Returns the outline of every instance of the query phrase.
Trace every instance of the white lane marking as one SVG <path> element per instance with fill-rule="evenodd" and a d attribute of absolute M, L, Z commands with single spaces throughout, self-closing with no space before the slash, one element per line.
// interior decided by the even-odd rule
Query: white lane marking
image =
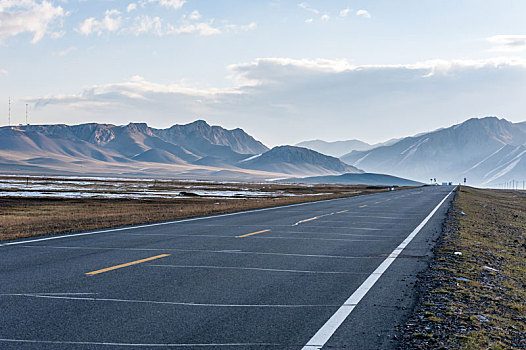
<path fill-rule="evenodd" d="M 351 242 L 372 241 L 377 241 L 379 240 L 361 239 L 354 239 L 356 240 L 348 239 L 329 238 L 309 237 L 298 237 L 276 236 L 256 236 L 251 238 L 251 240 L 258 239 L 268 239 L 303 240 L 310 240 L 333 241 L 346 241 Z M 201 235 L 197 234 L 193 235 L 181 235 L 159 234 L 135 234 L 131 233 L 126 235 L 137 236 L 159 236 L 182 237 L 192 237 L 215 238 L 224 238 L 235 239 L 235 236 L 213 235 Z"/>
<path fill-rule="evenodd" d="M 407 237 L 380 265 L 358 288 L 318 331 L 307 343 L 301 350 L 318 350 L 322 348 L 350 314 L 356 306 L 378 280 L 404 249 L 421 230 L 430 219 L 451 194 L 455 189 L 451 190 L 429 214 Z"/>
<path fill-rule="evenodd" d="M 68 292 L 64 292 L 62 293 L 29 293 L 31 294 L 48 295 L 66 295 L 64 296 L 71 295 L 95 295 L 100 293 L 76 293 Z"/>
<path fill-rule="evenodd" d="M 204 348 L 213 347 L 236 347 L 259 346 L 283 346 L 282 344 L 268 343 L 208 343 L 210 344 L 198 343 L 193 344 L 187 343 L 176 343 L 172 344 L 168 343 L 164 344 L 158 343 L 127 343 L 105 342 L 74 341 L 58 341 L 40 340 L 16 339 L 0 338 L 0 342 L 17 343 L 47 344 L 66 345 L 88 345 L 107 346 L 130 347 L 206 347 Z"/>
<path fill-rule="evenodd" d="M 188 252 L 211 253 L 239 254 L 256 255 L 304 257 L 340 259 L 378 259 L 378 256 L 349 256 L 327 255 L 308 254 L 286 253 L 260 252 L 231 250 L 215 250 L 193 249 L 169 248 L 134 248 L 102 247 L 67 246 L 43 246 L 39 245 L 35 246 L 27 246 L 21 246 L 24 248 L 30 248 L 43 249 L 43 248 L 56 249 L 91 250 L 111 250 L 134 251 L 171 251 Z"/>
<path fill-rule="evenodd" d="M 0 244 L 0 247 L 7 246 L 17 245 L 36 242 L 75 237 L 99 234 L 143 228 L 157 226 L 168 225 L 201 220 L 217 218 L 237 215 L 257 212 L 280 209 L 299 206 L 307 205 L 315 203 L 322 203 L 352 198 L 356 197 L 345 197 L 343 198 L 337 198 L 318 201 L 309 202 L 293 204 L 288 205 L 265 208 L 256 209 L 244 211 L 201 217 L 191 218 L 179 220 L 157 223 L 147 224 L 135 226 L 124 227 L 112 229 L 79 233 L 66 235 L 59 235 L 50 237 L 28 240 L 11 242 Z"/>
<path fill-rule="evenodd" d="M 395 222 L 391 222 L 385 221 L 381 222 L 375 221 L 369 221 L 355 220 L 349 219 L 351 220 L 325 220 L 324 223 L 343 223 L 345 222 L 351 224 L 355 223 L 360 224 L 366 225 L 373 224 L 383 224 L 391 226 L 396 225 L 403 225 L 407 223 L 403 222 L 399 222 L 401 221 Z"/>
<path fill-rule="evenodd" d="M 70 300 L 82 301 L 103 302 L 130 303 L 142 304 L 165 305 L 199 307 L 221 307 L 244 308 L 316 308 L 337 307 L 337 305 L 321 304 L 224 304 L 204 303 L 182 302 L 161 301 L 147 300 L 122 299 L 110 298 L 80 297 L 76 297 L 40 294 L 16 293 L 2 293 L 0 296 L 7 296 L 35 298 L 49 299 Z"/>
<path fill-rule="evenodd" d="M 184 268 L 190 268 L 213 269 L 241 270 L 257 271 L 274 272 L 294 273 L 313 274 L 339 274 L 362 275 L 366 274 L 368 273 L 354 272 L 326 271 L 299 270 L 283 269 L 260 268 L 246 267 L 219 266 L 197 265 L 174 265 L 152 264 L 146 264 L 145 267 L 149 266 L 154 267 Z"/>
<path fill-rule="evenodd" d="M 310 232 L 295 232 L 293 233 L 302 234 L 318 234 L 324 236 L 334 235 L 341 236 L 361 237 L 380 238 L 393 238 L 393 236 L 391 235 L 386 235 L 366 234 L 362 234 L 344 233 L 340 233 L 326 232 L 322 233 Z M 280 233 L 277 231 L 275 231 L 275 233 Z"/>

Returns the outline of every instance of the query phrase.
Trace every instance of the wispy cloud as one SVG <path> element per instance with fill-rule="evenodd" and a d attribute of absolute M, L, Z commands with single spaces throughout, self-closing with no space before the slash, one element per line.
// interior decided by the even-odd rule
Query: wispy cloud
<path fill-rule="evenodd" d="M 50 2 L 44 0 L 40 4 L 33 0 L 21 0 L 17 1 L 9 0 L 0 0 L 0 41 L 12 36 L 27 32 L 33 34 L 32 43 L 38 43 L 46 34 L 53 34 L 51 27 L 55 24 L 62 26 L 60 19 L 67 14 L 61 6 L 55 6 Z"/>
<path fill-rule="evenodd" d="M 152 3 L 157 3 L 162 6 L 165 7 L 169 8 L 176 9 L 176 10 L 182 8 L 183 6 L 186 2 L 186 0 L 147 0 L 147 2 Z"/>
<path fill-rule="evenodd" d="M 489 51 L 511 52 L 522 51 L 526 50 L 526 35 L 493 35 L 495 36 L 488 37 L 487 40 L 494 45 Z"/>
<path fill-rule="evenodd" d="M 178 21 L 171 22 L 166 20 L 159 16 L 152 16 L 143 14 L 135 16 L 122 16 L 120 12 L 116 9 L 106 11 L 103 18 L 99 19 L 92 17 L 83 20 L 78 26 L 76 31 L 81 34 L 87 36 L 94 34 L 99 36 L 105 33 L 113 33 L 121 35 L 131 34 L 137 36 L 147 34 L 159 36 L 193 34 L 201 36 L 211 36 L 229 32 L 246 32 L 257 28 L 256 22 L 251 22 L 247 24 L 230 24 L 225 21 L 221 22 L 227 24 L 216 25 L 214 19 L 203 19 L 201 14 L 197 9 L 188 14 L 183 14 Z M 168 2 L 150 0 L 146 3 L 154 2 L 164 5 L 182 5 L 185 1 L 174 2 L 170 1 Z M 127 8 L 129 11 L 131 5 L 136 5 L 132 2 Z M 134 6 L 131 11 L 136 10 Z"/>
<path fill-rule="evenodd" d="M 340 17 L 344 17 L 348 16 L 349 12 L 350 14 L 351 9 L 350 8 L 346 8 L 344 9 L 343 9 L 339 11 L 339 15 Z"/>
<path fill-rule="evenodd" d="M 55 52 L 54 54 L 57 56 L 65 56 L 78 49 L 74 45 L 63 50 Z"/>
<path fill-rule="evenodd" d="M 331 17 L 327 14 L 322 15 L 320 18 L 322 21 L 328 21 L 330 18 Z"/>
<path fill-rule="evenodd" d="M 167 33 L 170 34 L 191 34 L 196 33 L 202 36 L 209 36 L 214 35 L 221 34 L 221 29 L 214 27 L 212 22 L 202 22 L 198 23 L 189 23 L 183 24 L 179 26 L 169 26 Z"/>
<path fill-rule="evenodd" d="M 310 5 L 305 2 L 303 2 L 298 4 L 299 7 L 304 9 L 315 14 L 319 14 L 320 11 L 316 9 L 311 7 Z"/>
<path fill-rule="evenodd" d="M 8 76 L 9 74 L 9 72 L 5 69 L 0 69 L 0 76 Z"/>
<path fill-rule="evenodd" d="M 128 31 L 137 36 L 143 34 L 150 33 L 155 35 L 160 36 L 164 35 L 162 19 L 159 16 L 151 17 L 147 15 L 141 15 L 134 18 L 134 24 L 127 28 L 127 32 Z"/>
<path fill-rule="evenodd" d="M 370 19 L 372 17 L 370 13 L 366 10 L 362 9 L 358 10 L 357 9 L 356 15 L 363 18 L 368 19 Z"/>
<path fill-rule="evenodd" d="M 77 31 L 83 35 L 87 36 L 91 34 L 96 34 L 100 36 L 105 32 L 115 32 L 121 28 L 122 18 L 119 11 L 115 9 L 110 10 L 106 10 L 104 18 L 98 20 L 93 17 L 88 18 L 79 24 Z"/>
<path fill-rule="evenodd" d="M 137 9 L 137 4 L 135 3 L 131 3 L 127 6 L 126 10 L 128 13 L 133 11 Z"/>
<path fill-rule="evenodd" d="M 202 16 L 201 15 L 198 10 L 193 10 L 195 11 L 192 11 L 188 17 L 192 20 L 197 20 L 201 19 Z"/>

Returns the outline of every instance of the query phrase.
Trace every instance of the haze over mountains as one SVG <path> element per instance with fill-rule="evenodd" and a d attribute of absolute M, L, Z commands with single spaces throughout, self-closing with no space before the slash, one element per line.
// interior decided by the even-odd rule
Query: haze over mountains
<path fill-rule="evenodd" d="M 526 122 L 520 123 L 512 123 L 504 119 L 499 119 L 494 116 L 480 119 L 474 118 L 454 126 L 415 136 L 405 138 L 389 146 L 384 146 L 366 151 L 354 151 L 341 157 L 343 161 L 369 172 L 382 172 L 427 182 L 432 178 L 436 178 L 440 181 L 452 181 L 459 184 L 466 177 L 469 184 L 485 186 L 495 186 L 506 181 L 515 180 L 521 181 L 526 180 Z"/>
<path fill-rule="evenodd" d="M 392 139 L 382 143 L 370 144 L 360 140 L 353 139 L 353 140 L 338 141 L 334 141 L 330 142 L 321 140 L 314 140 L 299 142 L 296 146 L 308 148 L 321 153 L 324 154 L 336 157 L 340 157 L 354 150 L 359 151 L 364 151 L 372 149 L 378 147 L 386 145 L 390 145 L 398 141 L 400 139 Z"/>
<path fill-rule="evenodd" d="M 380 144 L 372 145 L 356 140 L 337 142 L 307 141 L 300 144 L 332 154 L 339 154 L 349 147 L 364 149 L 351 151 L 339 159 L 305 147 L 279 146 L 270 149 L 241 129 L 227 130 L 219 126 L 210 126 L 203 119 L 184 125 L 175 125 L 166 129 L 155 129 L 143 123 L 132 123 L 122 126 L 95 123 L 76 125 L 30 125 L 0 128 L 0 172 L 8 173 L 166 176 L 170 177 L 233 180 L 257 180 L 283 178 L 315 177 L 306 181 L 366 181 L 369 185 L 381 181 L 397 181 L 401 183 L 408 179 L 426 182 L 435 177 L 439 181 L 459 183 L 466 177 L 471 185 L 494 186 L 510 180 L 526 181 L 526 123 L 513 123 L 493 117 L 471 119 L 454 126 Z M 325 177 L 329 175 L 341 175 L 346 173 L 363 175 L 342 177 Z M 382 177 L 384 173 L 407 179 Z"/>
<path fill-rule="evenodd" d="M 166 129 L 152 128 L 142 123 L 133 123 L 123 126 L 91 123 L 71 126 L 65 125 L 30 125 L 0 128 L 0 169 L 5 172 L 74 173 L 134 175 L 156 175 L 186 177 L 239 179 L 257 179 L 292 175 L 299 176 L 329 174 L 339 174 L 343 172 L 361 172 L 357 169 L 342 163 L 339 159 L 320 154 L 308 149 L 293 147 L 280 147 L 270 150 L 264 145 L 240 129 L 228 130 L 218 126 L 210 126 L 205 121 L 200 120 L 186 125 L 175 125 Z"/>

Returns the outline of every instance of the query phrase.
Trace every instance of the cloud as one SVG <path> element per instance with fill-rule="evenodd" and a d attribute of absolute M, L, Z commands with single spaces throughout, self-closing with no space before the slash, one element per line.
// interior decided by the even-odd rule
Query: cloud
<path fill-rule="evenodd" d="M 189 23 L 183 24 L 179 26 L 172 26 L 170 25 L 167 34 L 191 34 L 195 33 L 202 36 L 208 36 L 220 34 L 223 32 L 218 28 L 212 26 L 212 23 L 202 22 L 198 23 Z"/>
<path fill-rule="evenodd" d="M 9 72 L 8 71 L 4 69 L 0 69 L 0 76 L 8 76 L 9 74 Z"/>
<path fill-rule="evenodd" d="M 72 46 L 65 49 L 54 53 L 57 56 L 65 56 L 78 49 L 76 48 L 78 47 Z"/>
<path fill-rule="evenodd" d="M 155 35 L 160 36 L 164 35 L 163 28 L 163 24 L 161 18 L 157 16 L 155 17 L 151 17 L 146 15 L 142 15 L 135 18 L 135 23 L 130 27 L 126 30 L 137 36 L 147 33 L 151 33 Z"/>
<path fill-rule="evenodd" d="M 489 51 L 513 52 L 522 51 L 526 50 L 526 35 L 496 35 L 486 38 L 486 40 L 495 45 Z"/>
<path fill-rule="evenodd" d="M 330 18 L 331 17 L 327 14 L 325 14 L 321 16 L 321 20 L 324 21 L 328 21 Z"/>
<path fill-rule="evenodd" d="M 33 0 L 20 0 L 16 1 L 10 0 L 2 0 L 0 3 L 0 41 L 13 36 L 23 33 L 28 32 L 33 34 L 32 43 L 38 43 L 46 34 L 51 34 L 50 27 L 56 23 L 61 26 L 59 19 L 67 15 L 61 6 L 56 6 L 45 0 L 39 3 Z"/>
<path fill-rule="evenodd" d="M 194 20 L 199 20 L 201 17 L 201 15 L 198 10 L 193 10 L 195 11 L 192 11 L 188 17 L 189 19 Z"/>
<path fill-rule="evenodd" d="M 305 22 L 306 23 L 310 23 L 308 24 L 313 23 L 313 18 L 308 18 L 310 19 L 306 19 Z"/>
<path fill-rule="evenodd" d="M 366 19 L 370 19 L 371 18 L 371 14 L 366 10 L 361 9 L 356 12 L 356 16 L 358 16 Z"/>
<path fill-rule="evenodd" d="M 137 4 L 133 3 L 131 3 L 127 6 L 126 10 L 128 13 L 133 11 L 137 9 Z"/>
<path fill-rule="evenodd" d="M 311 7 L 307 3 L 303 2 L 298 4 L 299 7 L 315 14 L 319 14 L 319 10 L 316 9 Z"/>
<path fill-rule="evenodd" d="M 253 30 L 257 28 L 257 23 L 255 22 L 251 22 L 251 23 L 244 25 L 228 24 L 223 27 L 225 31 L 238 31 L 245 32 Z"/>
<path fill-rule="evenodd" d="M 141 35 L 150 34 L 158 36 L 192 34 L 203 36 L 211 36 L 221 34 L 227 32 L 243 32 L 254 30 L 257 26 L 256 22 L 251 22 L 247 24 L 225 24 L 218 26 L 214 24 L 214 19 L 204 20 L 199 21 L 202 17 L 200 13 L 196 10 L 192 11 L 189 15 L 183 15 L 179 21 L 171 22 L 164 20 L 159 16 L 139 15 L 134 17 L 128 16 L 123 17 L 117 9 L 107 10 L 103 18 L 99 19 L 92 17 L 86 19 L 79 24 L 76 31 L 81 34 L 87 36 L 94 34 L 99 36 L 106 32 L 116 33 L 121 35 L 130 34 L 137 36 Z M 173 7 L 182 6 L 185 1 L 170 1 L 150 0 L 147 2 L 158 2 L 160 5 Z M 132 11 L 136 9 L 135 3 L 131 3 L 126 10 L 129 12 L 132 5 Z"/>
<path fill-rule="evenodd" d="M 186 2 L 186 0 L 148 0 L 149 3 L 157 3 L 162 6 L 164 7 L 176 9 L 176 10 L 182 8 L 183 6 Z"/>
<path fill-rule="evenodd" d="M 341 17 L 345 17 L 349 14 L 351 10 L 350 8 L 345 8 L 347 9 L 341 9 L 343 10 L 339 11 L 339 16 Z"/>
<path fill-rule="evenodd" d="M 121 82 L 93 86 L 73 95 L 44 96 L 30 99 L 39 109 L 39 115 L 53 117 L 60 108 L 65 115 L 92 119 L 100 115 L 121 116 L 119 120 L 134 119 L 169 124 L 178 116 L 204 117 L 209 121 L 224 124 L 226 120 L 234 126 L 247 126 L 257 131 L 256 136 L 271 144 L 300 138 L 361 138 L 379 140 L 393 136 L 394 129 L 401 136 L 443 126 L 469 116 L 501 115 L 523 117 L 526 103 L 522 97 L 526 92 L 526 59 L 514 58 L 497 58 L 482 60 L 434 60 L 402 65 L 355 65 L 346 60 L 273 58 L 262 58 L 227 67 L 231 81 L 230 88 L 205 88 L 177 83 L 161 84 L 137 77 Z"/>
<path fill-rule="evenodd" d="M 122 19 L 118 10 L 115 9 L 111 10 L 106 10 L 104 18 L 100 20 L 95 19 L 94 17 L 89 18 L 80 23 L 78 27 L 77 31 L 83 35 L 87 36 L 91 34 L 96 34 L 100 36 L 105 32 L 115 32 L 121 27 Z"/>

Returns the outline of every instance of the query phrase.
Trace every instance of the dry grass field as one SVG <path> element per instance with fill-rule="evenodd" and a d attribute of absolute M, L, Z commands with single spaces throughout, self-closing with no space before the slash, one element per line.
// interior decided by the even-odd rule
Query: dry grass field
<path fill-rule="evenodd" d="M 406 348 L 419 349 L 526 349 L 526 191 L 485 190 L 463 187 L 457 193 L 449 219 L 444 228 L 445 232 L 442 240 L 437 246 L 435 260 L 430 269 L 421 280 L 424 292 L 422 302 L 417 308 L 415 316 L 406 327 Z"/>
<path fill-rule="evenodd" d="M 147 186 L 147 195 L 173 193 L 174 197 L 166 198 L 159 197 L 109 198 L 107 196 L 137 193 L 137 183 L 133 181 L 104 180 L 97 183 L 82 184 L 83 188 L 71 190 L 72 185 L 65 181 L 67 189 L 58 188 L 51 192 L 42 189 L 37 193 L 51 196 L 32 198 L 34 188 L 19 189 L 11 187 L 0 199 L 0 241 L 34 236 L 104 228 L 126 225 L 155 222 L 258 208 L 380 192 L 388 189 L 380 187 L 324 185 L 248 184 L 244 183 L 162 182 L 150 182 Z M 70 195 L 78 192 L 79 197 L 83 194 L 96 195 L 100 193 L 101 197 L 80 198 L 60 198 L 64 194 Z M 57 187 L 55 180 L 44 180 L 37 184 Z M 196 195 L 202 192 L 209 195 Z"/>

